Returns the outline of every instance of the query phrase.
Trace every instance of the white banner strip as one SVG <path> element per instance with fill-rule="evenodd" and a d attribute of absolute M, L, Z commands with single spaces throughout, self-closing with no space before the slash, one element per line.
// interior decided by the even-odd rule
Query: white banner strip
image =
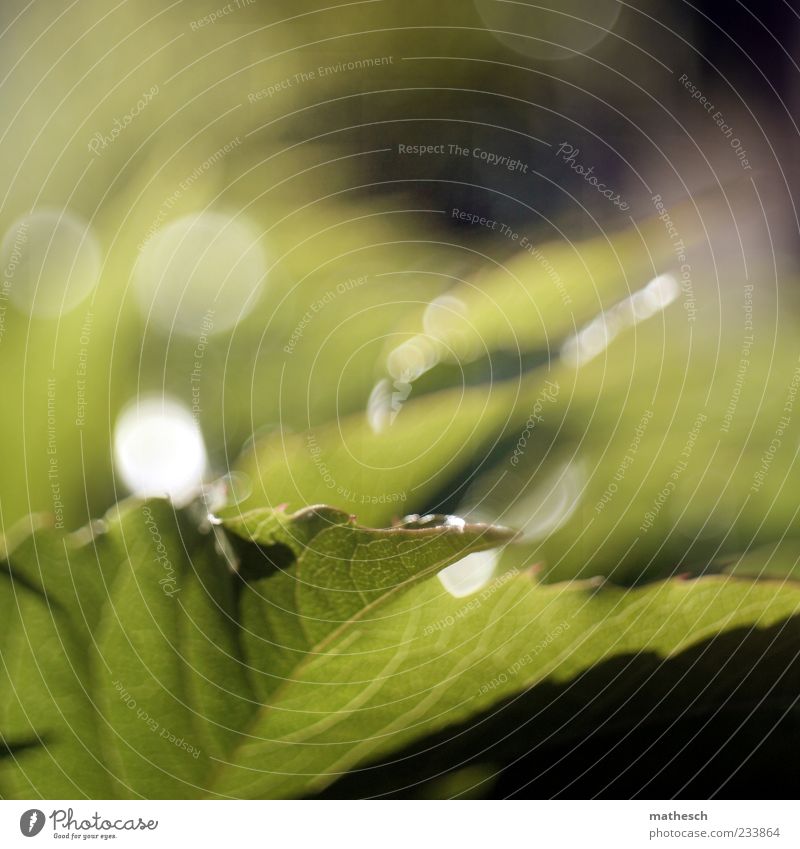
<path fill-rule="evenodd" d="M 682 847 L 800 847 L 800 806 L 793 802 L 748 801 L 327 801 L 45 801 L 0 802 L 0 847 L 48 845 L 94 841 L 119 846 L 174 847 L 185 840 L 199 846 L 250 847 L 324 847 L 328 849 L 413 849 L 427 847 L 482 849 L 489 847 L 586 847 L 592 849 L 640 849 L 645 846 Z"/>

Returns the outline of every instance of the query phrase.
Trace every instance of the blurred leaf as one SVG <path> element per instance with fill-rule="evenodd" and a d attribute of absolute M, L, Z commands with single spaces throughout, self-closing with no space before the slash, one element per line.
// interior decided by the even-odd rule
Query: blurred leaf
<path fill-rule="evenodd" d="M 798 538 L 796 501 L 791 495 L 798 487 L 797 445 L 800 438 L 800 421 L 796 414 L 800 348 L 790 327 L 796 318 L 787 310 L 769 341 L 759 336 L 743 356 L 743 337 L 732 330 L 722 335 L 702 332 L 673 313 L 647 329 L 634 329 L 613 343 L 605 353 L 577 369 L 563 363 L 550 377 L 573 387 L 558 444 L 526 452 L 513 475 L 503 474 L 503 469 L 488 470 L 475 481 L 461 509 L 475 520 L 499 521 L 522 530 L 531 559 L 542 561 L 548 581 L 602 575 L 624 584 L 685 572 L 717 571 L 716 562 L 785 539 Z M 560 509 L 561 521 L 545 526 L 544 515 Z M 758 325 L 771 320 L 767 309 L 755 315 Z M 790 561 L 781 557 L 779 569 Z"/>
<path fill-rule="evenodd" d="M 352 509 L 364 523 L 381 524 L 403 512 L 442 508 L 433 496 L 443 490 L 442 499 L 454 497 L 447 487 L 496 460 L 495 451 L 508 462 L 512 450 L 507 450 L 503 438 L 523 425 L 540 393 L 550 391 L 552 400 L 545 403 L 556 421 L 560 389 L 549 382 L 544 369 L 527 376 L 522 382 L 509 381 L 460 390 L 445 390 L 417 399 L 402 400 L 402 393 L 390 386 L 378 414 L 371 409 L 299 434 L 274 433 L 259 442 L 239 460 L 238 469 L 251 477 L 254 483 L 253 494 L 240 505 L 241 510 L 287 502 L 294 507 L 326 500 Z"/>

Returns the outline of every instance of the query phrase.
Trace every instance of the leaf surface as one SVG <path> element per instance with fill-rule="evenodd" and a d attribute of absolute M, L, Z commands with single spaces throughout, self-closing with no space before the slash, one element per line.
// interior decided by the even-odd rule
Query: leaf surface
<path fill-rule="evenodd" d="M 453 598 L 435 575 L 466 556 L 508 544 L 513 533 L 501 527 L 467 524 L 453 517 L 421 517 L 383 530 L 362 527 L 348 514 L 329 507 L 222 513 L 219 526 L 199 525 L 193 511 L 177 511 L 165 501 L 125 504 L 93 532 L 63 537 L 48 531 L 35 533 L 9 552 L 0 592 L 4 681 L 0 706 L 0 733 L 9 754 L 0 760 L 0 791 L 4 797 L 293 797 L 319 792 L 346 773 L 465 722 L 544 682 L 566 682 L 607 660 L 647 652 L 666 659 L 691 646 L 737 628 L 763 628 L 796 621 L 800 590 L 795 584 L 724 577 L 667 581 L 630 591 L 590 582 L 542 585 L 531 570 L 502 572 L 468 597 Z"/>

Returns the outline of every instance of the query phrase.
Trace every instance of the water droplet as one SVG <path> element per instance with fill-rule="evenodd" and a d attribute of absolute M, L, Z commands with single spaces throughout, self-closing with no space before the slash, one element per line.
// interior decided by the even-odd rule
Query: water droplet
<path fill-rule="evenodd" d="M 125 484 L 133 494 L 143 497 L 169 497 L 178 504 L 187 503 L 200 489 L 207 464 L 206 450 L 200 429 L 189 410 L 181 402 L 161 397 L 150 397 L 135 401 L 121 413 L 116 423 L 114 437 L 114 450 L 116 467 Z"/>
<path fill-rule="evenodd" d="M 416 514 L 411 514 L 404 517 L 397 526 L 406 529 L 454 528 L 463 531 L 466 525 L 466 520 L 459 516 L 447 514 L 427 514 L 423 516 Z"/>
<path fill-rule="evenodd" d="M 452 515 L 448 515 L 444 522 L 444 526 L 449 527 L 456 527 L 459 531 L 463 531 L 466 525 L 466 521 L 462 518 L 458 516 Z"/>
<path fill-rule="evenodd" d="M 135 270 L 135 288 L 142 312 L 164 332 L 175 332 L 192 337 L 230 330 L 253 310 L 267 269 L 257 230 L 249 221 L 241 216 L 234 217 L 218 212 L 206 211 L 177 219 L 155 234 L 144 246 Z"/>
<path fill-rule="evenodd" d="M 439 572 L 438 577 L 443 586 L 453 597 L 460 598 L 469 595 L 481 589 L 490 581 L 495 571 L 500 558 L 501 548 L 496 548 L 470 554 Z"/>
<path fill-rule="evenodd" d="M 17 308 L 35 317 L 52 318 L 69 312 L 88 296 L 98 283 L 102 259 L 99 244 L 89 224 L 77 215 L 66 210 L 42 209 L 20 218 L 11 225 L 0 246 L 0 262 L 3 270 L 0 285 Z"/>

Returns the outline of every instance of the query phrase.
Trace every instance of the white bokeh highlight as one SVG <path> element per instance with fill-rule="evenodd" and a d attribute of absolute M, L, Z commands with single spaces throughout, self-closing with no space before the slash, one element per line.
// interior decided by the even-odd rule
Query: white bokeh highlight
<path fill-rule="evenodd" d="M 188 408 L 179 402 L 168 398 L 152 397 L 135 401 L 120 414 L 115 427 L 114 440 L 115 467 L 126 487 L 135 495 L 142 497 L 168 497 L 177 504 L 184 504 L 200 491 L 207 466 L 207 454 L 201 431 Z"/>
<path fill-rule="evenodd" d="M 439 572 L 438 577 L 444 588 L 453 596 L 457 598 L 466 597 L 483 588 L 492 578 L 498 565 L 502 548 L 496 548 L 470 554 Z"/>
<path fill-rule="evenodd" d="M 680 296 L 680 286 L 672 274 L 664 274 L 653 278 L 647 285 L 613 307 L 597 316 L 577 333 L 571 336 L 563 343 L 560 353 L 561 358 L 565 361 L 579 367 L 586 364 L 603 352 L 622 331 L 652 317 L 665 309 Z"/>
<path fill-rule="evenodd" d="M 498 41 L 520 54 L 542 60 L 567 60 L 587 52 L 605 40 L 616 25 L 622 6 L 619 0 L 595 0 L 591 3 L 578 0 L 474 0 L 475 7 L 484 23 Z"/>
<path fill-rule="evenodd" d="M 164 333 L 196 337 L 210 326 L 210 333 L 229 331 L 252 311 L 261 292 L 266 274 L 266 263 L 259 232 L 247 218 L 214 211 L 205 211 L 180 217 L 153 235 L 144 246 L 134 271 L 135 293 L 143 315 Z"/>
<path fill-rule="evenodd" d="M 67 210 L 55 209 L 42 209 L 17 219 L 9 228 L 0 244 L 0 266 L 2 270 L 2 285 L 10 300 L 18 310 L 38 318 L 54 318 L 72 311 L 92 292 L 98 282 L 102 265 L 102 252 L 98 241 L 90 225 L 79 216 Z"/>
<path fill-rule="evenodd" d="M 519 529 L 520 538 L 530 542 L 544 539 L 564 526 L 574 514 L 581 502 L 583 492 L 586 482 L 585 470 L 580 462 L 573 461 L 559 468 L 544 481 L 529 492 L 521 496 L 504 515 L 503 520 L 512 526 Z"/>

